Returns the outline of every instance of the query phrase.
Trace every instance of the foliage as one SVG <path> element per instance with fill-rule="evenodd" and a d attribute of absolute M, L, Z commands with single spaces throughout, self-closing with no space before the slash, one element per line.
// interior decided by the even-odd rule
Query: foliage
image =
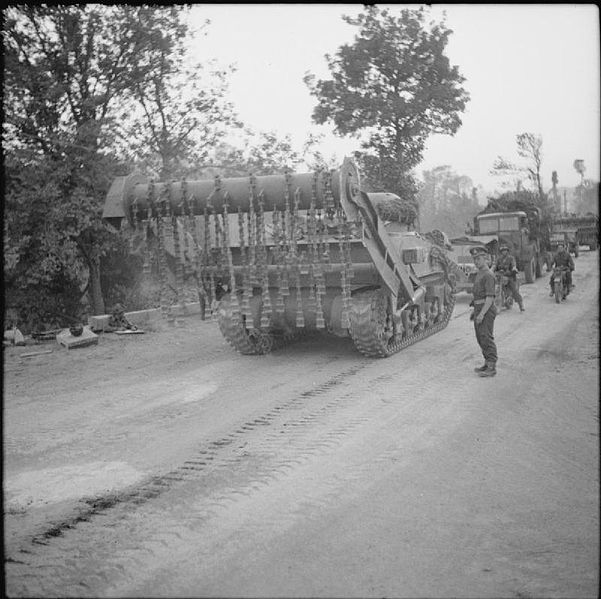
<path fill-rule="evenodd" d="M 342 162 L 334 154 L 327 157 L 323 154 L 319 148 L 324 136 L 319 135 L 310 134 L 303 145 L 302 153 L 304 162 L 307 166 L 308 171 L 314 171 L 323 169 L 330 170 L 339 168 Z"/>
<path fill-rule="evenodd" d="M 180 7 L 77 5 L 30 5 L 13 5 L 6 10 L 3 31 L 5 68 L 4 93 L 4 144 L 8 158 L 5 165 L 6 189 L 6 242 L 13 260 L 5 264 L 6 296 L 24 312 L 35 314 L 37 305 L 55 305 L 63 317 L 79 317 L 84 307 L 79 301 L 85 289 L 89 292 L 93 312 L 104 312 L 100 283 L 100 259 L 120 241 L 101 219 L 101 209 L 108 186 L 114 177 L 130 170 L 112 155 L 112 126 L 121 117 L 119 109 L 151 72 L 158 56 L 177 55 L 182 50 L 181 41 L 187 30 L 183 20 L 184 9 Z"/>
<path fill-rule="evenodd" d="M 225 100 L 229 77 L 233 72 L 232 68 L 219 69 L 215 66 L 214 61 L 185 67 L 182 59 L 173 62 L 168 55 L 161 53 L 152 70 L 143 81 L 136 82 L 133 103 L 129 110 L 137 116 L 132 121 L 124 120 L 125 126 L 118 128 L 124 149 L 141 170 L 154 174 L 161 180 L 188 175 L 195 165 L 206 163 L 210 157 L 211 151 L 226 135 L 230 130 L 241 126 L 234 113 L 232 105 Z"/>
<path fill-rule="evenodd" d="M 509 183 L 501 183 L 505 188 L 509 185 L 514 186 L 518 192 L 521 190 L 525 179 L 529 181 L 537 191 L 540 199 L 544 198 L 540 171 L 542 164 L 542 137 L 535 133 L 521 133 L 516 135 L 516 143 L 518 156 L 523 159 L 522 164 L 518 164 L 500 156 L 496 158 L 490 171 L 492 175 L 503 177 L 511 177 L 512 181 Z"/>
<path fill-rule="evenodd" d="M 420 185 L 417 197 L 419 202 L 420 210 L 420 227 L 422 231 L 437 229 L 445 232 L 450 237 L 457 237 L 466 233 L 466 226 L 478 212 L 480 208 L 476 191 L 470 178 L 466 176 L 456 174 L 448 164 L 423 172 L 423 181 Z"/>
<path fill-rule="evenodd" d="M 516 138 L 518 155 L 527 161 L 526 169 L 529 178 L 536 188 L 541 199 L 543 198 L 543 194 L 540 171 L 542 162 L 542 136 L 531 133 L 520 133 Z"/>
<path fill-rule="evenodd" d="M 599 214 L 599 182 L 595 182 L 591 180 L 585 179 L 581 184 L 576 187 L 574 195 L 575 200 L 574 205 L 574 211 L 579 214 Z"/>
<path fill-rule="evenodd" d="M 461 85 L 464 81 L 456 66 L 452 66 L 444 53 L 451 31 L 444 23 L 426 22 L 426 8 L 402 9 L 396 17 L 388 10 L 374 6 L 366 6 L 365 12 L 355 18 L 343 17 L 345 21 L 359 29 L 353 44 L 340 46 L 335 56 L 326 56 L 332 79 L 316 80 L 315 75 L 307 74 L 304 81 L 318 101 L 313 113 L 313 120 L 318 124 L 332 122 L 337 134 L 363 136 L 362 151 L 357 157 L 362 164 L 362 169 L 374 191 L 390 191 L 413 199 L 417 191 L 415 183 L 409 173 L 421 160 L 427 137 L 432 134 L 454 134 L 461 125 L 460 115 L 470 97 Z"/>
<path fill-rule="evenodd" d="M 275 174 L 280 174 L 287 168 L 296 171 L 302 162 L 302 156 L 293 146 L 291 138 L 287 135 L 281 138 L 274 132 L 267 132 L 255 133 L 246 128 L 236 146 L 224 140 L 211 150 L 211 162 L 194 171 L 196 178 L 203 179 L 218 175 L 222 177 L 240 177 L 247 176 L 252 173 L 257 176 Z"/>

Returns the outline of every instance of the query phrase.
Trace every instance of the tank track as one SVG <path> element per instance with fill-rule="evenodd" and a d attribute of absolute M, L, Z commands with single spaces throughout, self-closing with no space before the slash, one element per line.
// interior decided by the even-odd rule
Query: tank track
<path fill-rule="evenodd" d="M 352 309 L 350 316 L 351 326 L 350 333 L 356 347 L 361 353 L 369 357 L 388 357 L 411 345 L 420 341 L 444 329 L 449 323 L 455 304 L 454 280 L 449 271 L 453 271 L 454 263 L 445 256 L 443 252 L 437 250 L 434 255 L 444 266 L 446 276 L 445 281 L 449 286 L 450 293 L 443 312 L 434 323 L 421 326 L 409 334 L 392 336 L 385 331 L 387 300 L 385 293 L 380 289 L 359 292 L 353 295 Z"/>
<path fill-rule="evenodd" d="M 450 320 L 455 304 L 455 296 L 451 295 L 450 301 L 446 305 L 445 309 L 438 321 L 429 326 L 425 326 L 417 331 L 407 335 L 399 335 L 388 338 L 384 330 L 385 321 L 386 297 L 379 289 L 353 294 L 353 303 L 351 315 L 351 336 L 358 351 L 369 357 L 388 357 L 413 344 L 418 342 L 445 328 Z"/>
<path fill-rule="evenodd" d="M 244 317 L 234 313 L 231 307 L 230 294 L 226 294 L 219 303 L 218 312 L 218 322 L 221 333 L 226 340 L 235 350 L 244 355 L 265 355 L 276 349 L 280 349 L 306 336 L 306 332 L 302 329 L 295 332 L 278 334 L 255 328 L 246 328 Z"/>
<path fill-rule="evenodd" d="M 355 293 L 352 297 L 352 306 L 350 316 L 350 333 L 357 350 L 368 357 L 388 357 L 413 344 L 445 328 L 450 320 L 456 300 L 455 296 L 453 271 L 456 266 L 440 249 L 432 248 L 432 254 L 443 266 L 445 274 L 445 281 L 450 288 L 444 311 L 438 316 L 436 321 L 430 324 L 426 323 L 409 334 L 392 337 L 386 332 L 386 317 L 387 299 L 385 293 L 379 288 Z M 218 322 L 222 335 L 235 350 L 244 355 L 264 355 L 306 337 L 307 331 L 300 329 L 292 333 L 280 334 L 255 328 L 246 328 L 244 318 L 232 310 L 230 293 L 221 299 L 218 309 Z"/>

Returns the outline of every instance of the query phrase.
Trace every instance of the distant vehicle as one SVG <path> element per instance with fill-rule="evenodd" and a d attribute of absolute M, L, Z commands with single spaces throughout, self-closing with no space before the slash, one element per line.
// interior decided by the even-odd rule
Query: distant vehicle
<path fill-rule="evenodd" d="M 598 231 L 599 227 L 598 216 L 591 214 L 586 215 L 566 214 L 567 215 L 557 216 L 552 219 L 551 249 L 555 250 L 557 241 L 555 241 L 555 247 L 553 247 L 553 240 L 555 234 L 565 233 L 564 242 L 568 242 L 566 248 L 578 258 L 579 250 L 579 246 L 588 246 L 590 250 L 595 250 L 599 247 L 598 236 Z M 559 236 L 554 239 L 559 239 Z"/>
<path fill-rule="evenodd" d="M 573 231 L 571 234 L 565 231 L 561 232 L 554 232 L 550 234 L 550 248 L 551 252 L 557 251 L 558 243 L 563 243 L 570 253 L 574 254 L 576 258 L 579 256 L 579 244 L 577 238 L 576 231 Z"/>
<path fill-rule="evenodd" d="M 466 236 L 454 238 L 450 240 L 452 249 L 449 256 L 459 267 L 463 275 L 460 280 L 456 281 L 455 288 L 457 292 L 464 291 L 471 294 L 474 280 L 478 269 L 475 265 L 470 250 L 472 247 L 485 245 L 489 251 L 491 257 L 489 261 L 489 266 L 493 267 L 494 259 L 494 247 L 499 244 L 497 235 L 483 236 Z"/>
<path fill-rule="evenodd" d="M 509 247 L 510 253 L 514 256 L 518 270 L 524 272 L 525 283 L 533 283 L 536 278 L 542 276 L 542 266 L 545 261 L 545 253 L 542 247 L 542 240 L 538 238 L 531 224 L 540 223 L 540 212 L 538 208 L 531 208 L 529 215 L 523 210 L 490 212 L 484 211 L 474 217 L 474 231 L 472 236 L 474 240 L 489 238 L 493 236 L 497 236 L 497 243 L 492 247 L 496 256 L 500 244 L 505 244 Z"/>

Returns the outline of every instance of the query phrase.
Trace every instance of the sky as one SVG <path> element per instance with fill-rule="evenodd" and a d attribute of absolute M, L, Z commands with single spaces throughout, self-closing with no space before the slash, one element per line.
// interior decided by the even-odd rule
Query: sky
<path fill-rule="evenodd" d="M 551 188 L 551 172 L 557 171 L 560 186 L 574 187 L 581 180 L 573 165 L 575 159 L 584 160 L 586 178 L 598 181 L 600 165 L 600 101 L 599 14 L 595 4 L 471 5 L 434 4 L 431 16 L 440 21 L 445 13 L 446 24 L 453 31 L 445 52 L 466 79 L 464 86 L 472 98 L 462 116 L 463 125 L 454 136 L 437 135 L 430 138 L 422 162 L 416 169 L 417 174 L 441 165 L 449 165 L 457 174 L 470 176 L 474 184 L 488 191 L 501 191 L 499 179 L 489 175 L 497 155 L 518 163 L 516 135 L 523 132 L 541 134 L 543 142 L 542 180 L 544 190 Z M 355 15 L 362 11 L 362 4 L 197 4 L 192 7 L 191 24 L 198 27 L 206 18 L 212 20 L 206 35 L 197 35 L 192 42 L 193 53 L 200 60 L 214 58 L 222 65 L 235 64 L 238 71 L 230 77 L 230 98 L 243 122 L 256 131 L 273 131 L 282 136 L 289 134 L 299 150 L 310 133 L 325 135 L 320 151 L 327 157 L 335 154 L 339 160 L 359 148 L 357 140 L 334 136 L 330 125 L 314 125 L 310 119 L 316 101 L 302 80 L 308 71 L 322 79 L 329 76 L 325 54 L 334 54 L 342 44 L 351 43 L 357 29 L 341 20 L 342 14 Z M 405 6 L 415 8 L 419 5 L 385 5 L 394 12 Z"/>

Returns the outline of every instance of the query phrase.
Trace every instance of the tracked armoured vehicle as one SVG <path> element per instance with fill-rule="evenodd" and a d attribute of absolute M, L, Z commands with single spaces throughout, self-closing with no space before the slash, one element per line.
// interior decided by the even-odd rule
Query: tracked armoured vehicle
<path fill-rule="evenodd" d="M 202 293 L 214 305 L 222 335 L 241 354 L 266 354 L 284 340 L 289 340 L 306 331 L 322 331 L 352 338 L 357 349 L 366 356 L 387 357 L 447 326 L 455 304 L 454 285 L 459 267 L 447 257 L 445 247 L 411 230 L 411 218 L 403 214 L 401 198 L 389 193 L 366 193 L 360 189 L 359 173 L 354 163 L 346 159 L 339 170 L 307 173 L 193 181 L 151 182 L 136 174 L 116 179 L 108 194 L 103 217 L 116 224 L 124 217 L 145 237 L 151 224 L 161 240 L 169 228 L 175 253 L 181 258 L 181 270 L 192 262 Z"/>

